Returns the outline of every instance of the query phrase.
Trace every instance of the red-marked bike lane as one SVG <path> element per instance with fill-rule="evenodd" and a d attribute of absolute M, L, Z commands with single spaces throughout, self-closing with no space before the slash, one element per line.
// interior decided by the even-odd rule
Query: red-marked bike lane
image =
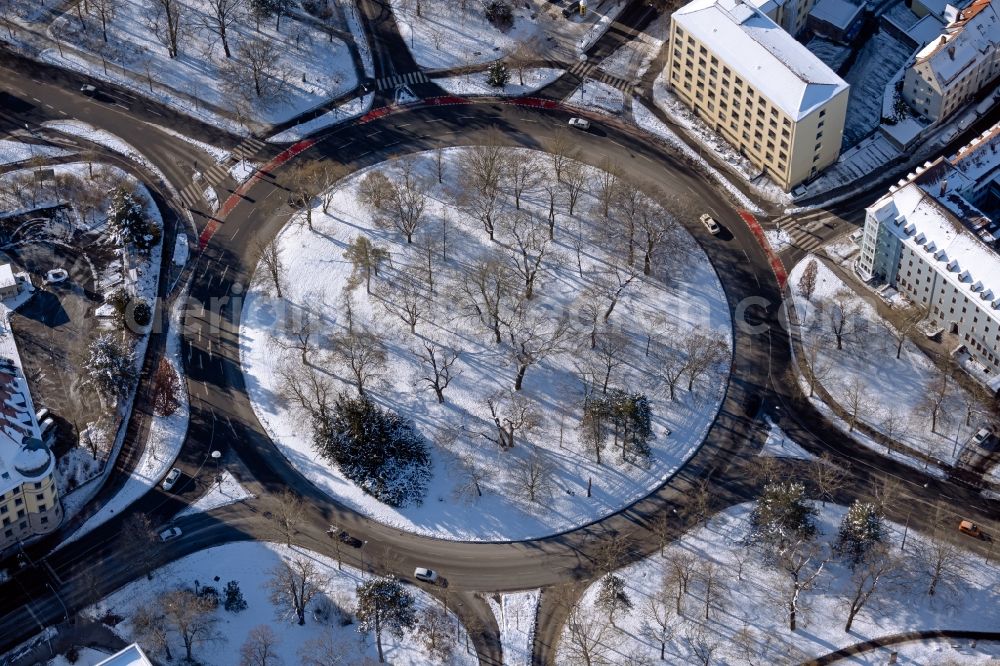
<path fill-rule="evenodd" d="M 760 245 L 767 255 L 770 265 L 780 287 L 783 291 L 787 282 L 787 273 L 782 262 L 769 243 L 760 224 L 750 212 L 745 210 L 738 210 L 739 214 L 753 234 Z"/>
<path fill-rule="evenodd" d="M 206 225 L 199 237 L 199 249 L 203 250 L 214 235 L 222 225 L 226 217 L 246 195 L 257 179 L 261 178 L 263 174 L 283 164 L 297 155 L 303 152 L 316 143 L 315 139 L 305 139 L 289 147 L 255 172 L 227 198 L 215 217 Z"/>

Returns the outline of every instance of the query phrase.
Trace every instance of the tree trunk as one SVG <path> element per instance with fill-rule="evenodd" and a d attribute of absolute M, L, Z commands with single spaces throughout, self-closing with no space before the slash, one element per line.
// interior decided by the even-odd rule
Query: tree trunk
<path fill-rule="evenodd" d="M 380 620 L 378 611 L 376 611 L 375 618 L 375 627 L 376 641 L 379 660 L 379 663 L 385 663 L 381 637 L 381 631 Z"/>
<path fill-rule="evenodd" d="M 528 366 L 527 364 L 519 364 L 519 365 L 515 381 L 515 390 L 519 392 L 522 388 L 522 384 L 524 376 Z"/>

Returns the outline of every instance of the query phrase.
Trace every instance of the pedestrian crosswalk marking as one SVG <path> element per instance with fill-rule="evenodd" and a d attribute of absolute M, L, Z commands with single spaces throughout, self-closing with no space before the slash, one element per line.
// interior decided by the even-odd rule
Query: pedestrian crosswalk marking
<path fill-rule="evenodd" d="M 409 84 L 424 83 L 429 81 L 428 77 L 421 71 L 416 71 L 403 74 L 399 74 L 381 78 L 376 81 L 376 89 L 381 90 L 391 89 L 402 85 Z"/>
<path fill-rule="evenodd" d="M 638 87 L 630 82 L 610 74 L 597 70 L 598 64 L 585 61 L 579 61 L 567 69 L 568 73 L 582 80 L 589 78 L 613 87 L 627 94 L 636 94 Z"/>
<path fill-rule="evenodd" d="M 837 222 L 839 218 L 834 214 L 824 210 L 814 210 L 796 215 L 785 215 L 774 219 L 773 221 L 778 229 L 785 232 L 791 240 L 791 246 L 806 252 L 813 250 L 829 240 L 821 237 L 817 233 L 820 229 L 828 224 Z"/>

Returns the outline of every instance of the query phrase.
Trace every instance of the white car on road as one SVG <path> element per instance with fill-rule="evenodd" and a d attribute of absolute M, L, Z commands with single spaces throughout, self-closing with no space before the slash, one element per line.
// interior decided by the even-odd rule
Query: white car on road
<path fill-rule="evenodd" d="M 436 583 L 439 577 L 437 573 L 433 570 L 421 567 L 417 567 L 414 572 L 414 576 L 416 579 L 430 583 Z"/>
<path fill-rule="evenodd" d="M 181 470 L 175 467 L 171 469 L 165 478 L 162 483 L 162 488 L 167 491 L 171 491 L 181 475 Z"/>
<path fill-rule="evenodd" d="M 590 127 L 590 121 L 586 119 L 577 117 L 572 117 L 568 122 L 569 126 L 577 128 L 584 130 L 588 130 Z"/>
<path fill-rule="evenodd" d="M 720 234 L 721 228 L 718 224 L 710 215 L 706 214 L 701 214 L 700 219 L 701 223 L 706 227 L 710 234 L 715 235 Z"/>
<path fill-rule="evenodd" d="M 171 527 L 159 533 L 161 541 L 165 542 L 170 541 L 179 537 L 182 535 L 181 529 L 177 527 Z"/>

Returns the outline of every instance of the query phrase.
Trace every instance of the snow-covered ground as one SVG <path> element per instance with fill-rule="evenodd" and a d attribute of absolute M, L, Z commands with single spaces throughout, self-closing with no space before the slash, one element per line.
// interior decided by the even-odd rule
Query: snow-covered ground
<path fill-rule="evenodd" d="M 805 450 L 793 440 L 776 424 L 769 417 L 765 417 L 765 421 L 768 428 L 768 435 L 764 445 L 759 455 L 783 458 L 791 458 L 805 460 L 811 460 L 816 457 Z"/>
<path fill-rule="evenodd" d="M 839 405 L 850 413 L 853 403 L 860 404 L 858 419 L 884 435 L 891 430 L 893 439 L 914 450 L 922 452 L 950 464 L 955 460 L 956 438 L 959 450 L 973 429 L 965 426 L 966 403 L 971 398 L 961 387 L 951 383 L 938 419 L 937 432 L 931 430 L 931 411 L 924 401 L 932 394 L 939 372 L 931 360 L 908 338 L 904 343 L 900 359 L 896 360 L 896 340 L 886 330 L 884 322 L 872 306 L 843 282 L 821 261 L 817 260 L 818 268 L 815 291 L 809 300 L 802 294 L 799 282 L 810 256 L 792 268 L 789 281 L 795 291 L 795 306 L 803 331 L 805 349 L 818 349 L 819 382 Z M 832 323 L 834 316 L 839 320 L 834 304 L 838 294 L 845 294 L 844 302 L 848 311 L 856 312 L 844 328 L 843 349 L 837 350 Z M 886 448 L 858 435 L 857 440 L 883 453 Z"/>
<path fill-rule="evenodd" d="M 611 663 L 701 663 L 708 652 L 711 664 L 798 663 L 868 639 L 911 630 L 930 629 L 996 630 L 996 591 L 1000 585 L 1000 569 L 960 549 L 957 564 L 945 574 L 934 596 L 927 596 L 929 562 L 919 554 L 927 551 L 925 537 L 909 530 L 905 551 L 899 551 L 904 526 L 887 522 L 886 541 L 902 563 L 856 618 L 851 633 L 845 633 L 847 591 L 851 584 L 851 569 L 836 556 L 826 563 L 813 589 L 801 593 L 797 632 L 789 631 L 786 589 L 790 577 L 764 561 L 758 551 L 745 549 L 752 503 L 734 506 L 712 518 L 705 527 L 689 533 L 666 549 L 666 560 L 657 554 L 616 572 L 624 581 L 635 610 L 617 612 L 614 626 L 608 625 L 606 613 L 595 604 L 600 584 L 591 585 L 580 604 L 585 617 L 592 616 L 591 632 L 605 631 L 592 655 L 593 663 L 604 663 L 598 654 Z M 888 663 L 889 651 L 899 651 L 899 664 L 992 663 L 989 656 L 997 654 L 997 645 L 986 643 L 975 649 L 966 641 L 910 643 L 854 656 L 849 663 L 879 666 Z M 687 554 L 698 558 L 687 593 L 682 595 L 682 618 L 674 614 L 673 584 L 667 577 L 670 559 Z M 667 583 L 667 614 L 673 634 L 666 644 L 666 662 L 659 662 L 660 644 L 650 630 L 657 625 L 649 608 L 655 595 Z M 820 544 L 834 543 L 845 507 L 816 505 Z M 717 598 L 705 620 L 705 563 L 715 562 Z M 569 632 L 565 630 L 559 644 L 557 663 L 572 663 Z"/>
<path fill-rule="evenodd" d="M 562 16 L 562 8 L 547 0 L 525 0 L 513 4 L 513 24 L 509 30 L 501 30 L 486 21 L 482 3 L 453 0 L 391 0 L 392 10 L 402 39 L 408 46 L 418 66 L 426 70 L 437 71 L 482 64 L 512 56 L 530 60 L 538 60 L 557 56 L 565 60 L 585 50 L 606 31 L 625 3 L 620 0 L 602 0 L 591 3 L 586 17 L 572 16 L 568 19 Z"/>
<path fill-rule="evenodd" d="M 220 475 L 221 481 L 212 484 L 206 493 L 194 503 L 177 513 L 174 519 L 178 519 L 238 502 L 255 496 L 244 488 L 228 471 L 224 470 Z"/>
<path fill-rule="evenodd" d="M 789 233 L 784 229 L 767 229 L 764 233 L 768 243 L 775 252 L 779 253 L 788 247 L 792 246 L 793 240 Z"/>
<path fill-rule="evenodd" d="M 848 100 L 847 119 L 844 130 L 843 144 L 844 148 L 853 146 L 875 129 L 879 125 L 882 112 L 882 103 L 885 87 L 904 64 L 910 55 L 910 48 L 881 29 L 865 43 L 852 66 L 843 78 L 851 86 Z"/>
<path fill-rule="evenodd" d="M 5 139 L 0 141 L 0 166 L 2 166 L 37 158 L 49 158 L 70 155 L 70 152 L 56 147 L 31 144 Z"/>
<path fill-rule="evenodd" d="M 539 589 L 523 592 L 488 595 L 487 600 L 497 620 L 505 666 L 530 666 L 532 662 L 532 643 L 540 593 Z"/>
<path fill-rule="evenodd" d="M 327 214 L 313 208 L 313 231 L 300 220 L 286 227 L 277 238 L 287 277 L 284 300 L 262 291 L 262 272 L 244 303 L 240 352 L 254 410 L 281 451 L 308 478 L 333 497 L 384 523 L 446 539 L 515 540 L 555 533 L 603 517 L 648 494 L 678 469 L 700 444 L 717 411 L 726 382 L 722 366 L 697 380 L 692 393 L 683 382 L 672 402 L 660 372 L 690 333 L 702 331 L 727 350 L 731 347 L 731 324 L 722 287 L 702 250 L 680 226 L 675 229 L 659 260 L 670 279 L 649 279 L 638 273 L 608 322 L 621 328 L 628 364 L 613 369 L 609 385 L 645 392 L 650 401 L 654 434 L 650 467 L 622 463 L 610 443 L 600 466 L 580 443 L 582 372 L 594 358 L 585 324 L 575 324 L 562 346 L 527 371 L 520 395 L 541 408 L 536 429 L 517 433 L 516 445 L 506 452 L 487 439 L 496 431 L 485 403 L 488 395 L 513 389 L 515 371 L 504 345 L 495 345 L 460 294 L 471 264 L 492 255 L 505 262 L 512 237 L 506 222 L 498 223 L 497 243 L 490 243 L 480 224 L 455 206 L 466 148 L 444 151 L 444 186 L 437 184 L 433 151 L 380 166 L 398 178 L 406 162 L 412 164 L 417 188 L 429 198 L 412 246 L 400 232 L 375 224 L 370 210 L 358 202 L 358 187 L 366 171 L 339 182 Z M 324 460 L 312 448 L 309 420 L 289 399 L 281 374 L 302 366 L 297 352 L 280 353 L 296 329 L 293 322 L 307 307 L 317 342 L 310 361 L 330 372 L 335 389 L 354 393 L 343 366 L 317 351 L 329 347 L 328 340 L 347 333 L 343 291 L 353 269 L 343 250 L 359 234 L 390 250 L 392 265 L 371 279 L 378 298 L 366 295 L 363 281 L 350 295 L 354 330 L 369 327 L 385 341 L 389 363 L 380 384 L 366 389 L 374 400 L 412 419 L 432 447 L 433 476 L 423 505 L 394 509 L 373 499 Z M 572 218 L 559 203 L 553 250 L 545 260 L 531 309 L 546 309 L 553 314 L 538 320 L 554 326 L 561 311 L 579 322 L 587 293 L 598 294 L 628 278 L 609 250 L 608 227 L 593 217 L 596 170 L 585 168 L 590 187 L 583 190 Z M 455 375 L 440 405 L 421 379 L 426 373 L 416 356 L 425 338 L 460 352 Z M 382 305 L 400 300 L 387 283 L 403 283 L 410 275 L 423 303 L 414 334 Z M 526 502 L 519 474 L 536 454 L 551 471 L 551 497 Z M 544 221 L 548 208 L 548 195 L 537 185 L 523 195 L 522 208 Z M 549 156 L 527 151 L 517 153 L 538 161 L 531 168 L 553 183 Z M 426 293 L 427 247 L 431 247 L 435 294 Z M 483 495 L 478 498 L 469 480 L 478 475 Z M 447 229 L 447 261 L 440 260 L 443 233 Z M 653 333 L 651 352 L 645 355 L 646 331 Z"/>
<path fill-rule="evenodd" d="M 225 585 L 233 579 L 238 582 L 248 608 L 240 613 L 226 612 L 221 603 L 215 615 L 221 640 L 194 647 L 193 655 L 202 663 L 218 666 L 236 666 L 240 664 L 240 649 L 252 629 L 260 625 L 268 625 L 278 637 L 276 652 L 284 665 L 303 663 L 300 653 L 309 641 L 328 637 L 338 648 L 337 652 L 347 664 L 375 662 L 377 658 L 374 636 L 358 632 L 357 622 L 343 626 L 335 619 L 324 625 L 312 613 L 319 598 L 326 599 L 353 615 L 356 604 L 355 587 L 366 579 L 364 574 L 345 565 L 339 570 L 336 561 L 317 553 L 264 542 L 239 542 L 202 550 L 154 571 L 151 581 L 144 577 L 132 582 L 84 611 L 95 619 L 109 611 L 126 618 L 112 629 L 127 642 L 134 640 L 130 621 L 137 607 L 153 605 L 161 593 L 179 588 L 194 589 L 196 580 L 202 585 L 211 584 L 222 595 Z M 309 605 L 306 623 L 300 627 L 292 618 L 285 617 L 271 601 L 267 585 L 272 577 L 270 572 L 282 559 L 288 561 L 295 558 L 308 558 L 326 581 L 322 586 L 324 593 Z M 419 632 L 406 632 L 401 640 L 384 631 L 383 645 L 388 663 L 418 665 L 436 663 L 425 651 Z M 406 586 L 414 596 L 419 619 L 431 607 L 440 607 L 440 603 L 417 587 Z M 464 630 L 456 637 L 455 664 L 476 664 L 475 656 L 466 654 Z M 168 636 L 172 653 L 183 656 L 183 644 L 171 630 Z M 164 656 L 157 651 L 150 656 L 160 659 Z"/>
<path fill-rule="evenodd" d="M 233 179 L 238 183 L 242 183 L 252 176 L 259 168 L 261 164 L 247 160 L 240 160 L 234 164 L 229 168 L 229 172 Z"/>
<path fill-rule="evenodd" d="M 663 122 L 637 98 L 633 98 L 632 113 L 635 123 L 641 129 L 657 137 L 689 159 L 697 163 L 722 187 L 727 190 L 740 206 L 754 213 L 764 212 L 729 180 L 727 176 L 713 166 L 697 151 L 692 148 Z"/>
<path fill-rule="evenodd" d="M 842 153 L 836 162 L 821 173 L 817 178 L 806 185 L 802 196 L 813 196 L 857 181 L 863 184 L 863 178 L 876 178 L 890 163 L 899 159 L 903 155 L 889 140 L 883 133 L 879 132 L 862 140 Z"/>
<path fill-rule="evenodd" d="M 180 325 L 185 299 L 182 294 L 172 309 L 164 356 L 180 377 L 179 405 L 174 413 L 168 416 L 154 415 L 142 453 L 130 476 L 112 499 L 93 515 L 76 531 L 60 544 L 60 548 L 79 539 L 100 525 L 121 513 L 123 509 L 141 497 L 160 481 L 170 468 L 181 448 L 186 435 L 190 410 L 181 351 Z"/>
<path fill-rule="evenodd" d="M 89 647 L 81 647 L 78 652 L 77 657 L 74 661 L 70 662 L 66 656 L 61 655 L 47 662 L 46 666 L 95 666 L 108 658 L 110 653 L 99 651 Z"/>
<path fill-rule="evenodd" d="M 616 115 L 622 114 L 624 110 L 624 94 L 621 90 L 602 82 L 587 78 L 581 84 L 564 103 L 570 106 Z"/>
<path fill-rule="evenodd" d="M 501 90 L 487 84 L 488 72 L 484 71 L 438 78 L 433 79 L 435 83 L 451 94 L 466 96 L 518 96 L 532 93 L 555 81 L 565 72 L 561 69 L 547 68 L 523 68 L 523 84 L 521 83 L 522 77 L 515 68 L 511 72 L 510 82 Z"/>
<path fill-rule="evenodd" d="M 209 0 L 182 0 L 182 16 L 189 21 L 178 44 L 179 54 L 172 59 L 164 42 L 167 31 L 157 20 L 157 4 L 149 0 L 118 0 L 113 17 L 108 22 L 108 41 L 104 42 L 99 17 L 83 12 L 87 28 L 83 30 L 76 12 L 66 12 L 50 26 L 50 34 L 73 45 L 61 57 L 55 48 L 46 53 L 48 60 L 86 70 L 91 77 L 122 82 L 140 94 L 159 99 L 183 112 L 191 113 L 196 100 L 258 123 L 278 123 L 354 88 L 358 84 L 354 64 L 346 44 L 311 25 L 286 16 L 277 31 L 274 19 L 263 19 L 259 25 L 242 9 L 234 14 L 237 18 L 226 31 L 233 58 L 226 58 L 218 35 L 202 26 L 212 15 Z M 251 62 L 263 63 L 262 80 L 280 89 L 278 93 L 257 98 L 249 72 Z M 102 53 L 108 61 L 108 75 L 102 63 Z M 348 27 L 340 19 L 334 27 Z"/>
<path fill-rule="evenodd" d="M 600 62 L 600 69 L 612 75 L 622 79 L 634 82 L 642 78 L 657 55 L 667 39 L 670 22 L 670 13 L 663 11 L 642 31 L 632 39 L 626 42 L 608 57 Z"/>
<path fill-rule="evenodd" d="M 365 113 L 371 108 L 374 98 L 374 92 L 369 94 L 354 98 L 319 116 L 310 120 L 300 123 L 269 137 L 267 141 L 271 143 L 291 143 L 302 139 L 321 130 L 349 119 L 355 118 Z"/>

